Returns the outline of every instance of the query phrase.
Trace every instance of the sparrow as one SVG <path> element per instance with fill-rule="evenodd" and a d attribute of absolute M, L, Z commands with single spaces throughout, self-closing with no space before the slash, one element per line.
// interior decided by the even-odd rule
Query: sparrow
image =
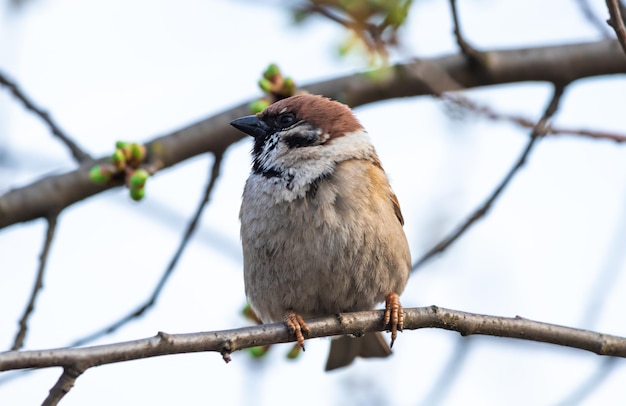
<path fill-rule="evenodd" d="M 235 119 L 229 124 L 254 138 L 251 172 L 244 186 L 240 215 L 244 270 L 245 292 L 252 309 L 263 323 L 284 321 L 304 351 L 304 336 L 310 332 L 303 318 L 326 316 L 374 309 L 378 303 L 385 302 L 384 327 L 391 331 L 391 344 L 387 345 L 381 333 L 369 333 L 357 338 L 342 336 L 332 340 L 326 371 L 349 365 L 357 357 L 385 357 L 391 354 L 391 347 L 403 325 L 403 313 L 399 298 L 408 280 L 411 264 L 410 252 L 403 228 L 404 221 L 398 202 L 368 134 L 347 105 L 318 95 L 303 94 L 276 101 L 258 114 Z"/>

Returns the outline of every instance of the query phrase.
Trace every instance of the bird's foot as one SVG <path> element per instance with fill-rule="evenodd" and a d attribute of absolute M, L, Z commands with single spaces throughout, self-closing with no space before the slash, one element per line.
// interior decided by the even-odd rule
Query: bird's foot
<path fill-rule="evenodd" d="M 397 336 L 397 331 L 403 331 L 403 324 L 404 314 L 402 306 L 399 299 L 399 295 L 393 292 L 391 292 L 386 296 L 384 322 L 384 326 L 388 328 L 388 331 L 391 331 L 391 340 L 390 347 L 392 347 Z"/>
<path fill-rule="evenodd" d="M 304 343 L 304 337 L 303 332 L 307 334 L 310 332 L 308 327 L 300 315 L 289 309 L 285 316 L 285 322 L 291 333 L 295 334 L 297 341 L 298 346 L 304 351 L 305 350 Z"/>

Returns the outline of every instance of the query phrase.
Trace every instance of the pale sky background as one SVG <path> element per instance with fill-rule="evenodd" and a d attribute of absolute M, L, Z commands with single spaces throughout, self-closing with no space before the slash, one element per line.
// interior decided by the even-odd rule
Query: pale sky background
<path fill-rule="evenodd" d="M 18 10 L 0 5 L 0 70 L 11 77 L 93 156 L 110 154 L 116 140 L 144 141 L 187 125 L 260 94 L 255 84 L 264 68 L 273 61 L 301 84 L 365 69 L 364 61 L 357 57 L 338 59 L 336 50 L 345 33 L 333 23 L 317 19 L 295 28 L 288 13 L 274 1 L 164 0 L 122 1 L 32 0 Z M 564 135 L 540 141 L 526 166 L 497 203 L 492 212 L 443 255 L 413 275 L 401 299 L 406 307 L 437 305 L 465 311 L 526 318 L 626 336 L 624 262 L 626 185 L 625 146 Z M 427 395 L 462 339 L 454 332 L 425 329 L 401 333 L 391 358 L 381 361 L 358 361 L 353 367 L 329 374 L 323 371 L 329 340 L 308 340 L 306 353 L 294 362 L 286 359 L 287 345 L 277 346 L 260 362 L 239 351 L 227 366 L 217 353 L 170 356 L 104 366 L 86 371 L 61 405 L 157 404 L 258 404 L 411 405 L 436 403 Z M 147 184 L 147 198 L 137 205 L 119 188 L 76 204 L 60 216 L 43 290 L 30 326 L 25 349 L 58 348 L 119 318 L 144 301 L 160 278 L 202 193 L 211 159 L 203 155 L 160 173 Z M 355 109 L 358 117 L 370 133 L 400 201 L 413 257 L 418 258 L 471 212 L 492 191 L 526 143 L 528 131 L 506 123 L 494 123 L 469 115 L 465 121 L 452 120 L 440 102 L 418 97 L 378 103 Z M 243 140 L 228 150 L 212 202 L 205 212 L 201 226 L 152 312 L 98 343 L 116 342 L 152 336 L 158 332 L 180 333 L 238 328 L 248 323 L 239 315 L 245 301 L 237 218 L 242 188 L 249 169 L 250 140 Z M 602 359 L 592 354 L 549 345 L 475 336 L 457 382 L 438 401 L 444 405 L 476 404 L 549 405 L 562 401 L 595 371 Z M 460 0 L 460 14 L 467 38 L 479 48 L 510 48 L 597 40 L 600 34 L 583 18 L 576 1 L 526 1 Z M 47 128 L 0 88 L 0 147 L 6 158 L 0 168 L 0 192 L 75 167 L 65 148 L 52 137 Z M 0 349 L 9 349 L 33 282 L 46 224 L 42 220 L 0 230 Z M 570 87 L 556 118 L 558 126 L 624 132 L 625 77 L 621 75 L 581 81 Z M 404 46 L 394 60 L 456 53 L 447 0 L 417 1 L 403 34 Z M 541 82 L 471 90 L 465 94 L 500 111 L 538 118 L 551 95 L 551 86 Z M 0 405 L 39 405 L 62 371 L 49 368 L 0 385 Z M 582 405 L 617 404 L 626 399 L 626 363 L 620 359 L 610 376 Z M 605 282 L 599 313 L 586 317 L 596 285 Z M 602 19 L 608 18 L 604 0 L 590 2 Z"/>

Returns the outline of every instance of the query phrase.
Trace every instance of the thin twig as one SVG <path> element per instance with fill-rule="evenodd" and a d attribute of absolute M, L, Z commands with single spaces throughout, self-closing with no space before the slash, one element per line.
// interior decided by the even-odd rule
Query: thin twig
<path fill-rule="evenodd" d="M 589 328 L 594 326 L 599 318 L 604 314 L 607 302 L 610 298 L 612 293 L 618 293 L 614 290 L 617 286 L 618 279 L 621 275 L 626 254 L 624 250 L 624 241 L 626 241 L 626 211 L 621 211 L 618 217 L 613 221 L 614 227 L 614 233 L 609 244 L 607 244 L 603 262 L 596 271 L 595 280 L 589 287 L 589 299 L 585 307 L 585 311 L 579 325 Z M 626 204 L 626 189 L 625 187 L 622 199 L 622 204 Z"/>
<path fill-rule="evenodd" d="M 617 36 L 619 42 L 625 54 L 626 52 L 626 28 L 623 17 L 621 14 L 621 9 L 622 7 L 619 0 L 605 0 L 610 14 L 610 18 L 607 22 L 614 30 Z"/>
<path fill-rule="evenodd" d="M 439 373 L 437 379 L 430 389 L 428 393 L 420 404 L 427 405 L 437 405 L 442 404 L 446 396 L 451 393 L 451 389 L 460 376 L 460 373 L 464 365 L 468 361 L 468 356 L 472 347 L 471 345 L 472 337 L 458 337 L 456 340 L 456 347 L 449 357 L 445 366 Z"/>
<path fill-rule="evenodd" d="M 617 358 L 606 358 L 601 361 L 599 366 L 596 369 L 583 383 L 579 385 L 564 399 L 556 404 L 560 406 L 567 406 L 584 404 L 584 400 L 601 387 L 601 385 L 620 364 Z"/>
<path fill-rule="evenodd" d="M 360 37 L 365 45 L 370 51 L 386 53 L 386 44 L 381 35 L 384 27 L 380 27 L 367 21 L 361 21 L 345 19 L 331 12 L 327 8 L 320 5 L 312 3 L 302 10 L 313 13 L 317 13 L 330 20 L 339 24 L 348 30 L 350 30 Z"/>
<path fill-rule="evenodd" d="M 56 406 L 62 398 L 71 390 L 76 380 L 85 371 L 83 369 L 72 366 L 73 367 L 65 367 L 62 374 L 54 386 L 50 389 L 48 397 L 42 402 L 42 406 Z"/>
<path fill-rule="evenodd" d="M 150 297 L 141 305 L 130 313 L 111 324 L 91 334 L 72 342 L 71 346 L 80 346 L 99 338 L 112 333 L 135 319 L 140 317 L 154 306 L 160 295 L 166 283 L 173 272 L 177 264 L 195 231 L 204 209 L 209 201 L 216 182 L 219 177 L 223 153 L 216 153 L 211 167 L 209 180 L 201 200 L 185 231 L 177 249 L 152 293 Z"/>
<path fill-rule="evenodd" d="M 297 340 L 284 323 L 273 323 L 228 330 L 183 334 L 170 334 L 162 332 L 153 337 L 111 344 L 89 347 L 25 351 L 0 352 L 0 371 L 29 368 L 72 367 L 83 370 L 96 366 L 166 355 L 200 352 L 217 352 L 220 356 L 250 347 L 291 342 Z M 525 319 L 518 316 L 510 318 L 477 314 L 431 306 L 420 308 L 404 308 L 404 331 L 425 328 L 436 328 L 459 332 L 463 336 L 482 335 L 512 338 L 551 344 L 588 351 L 599 355 L 626 358 L 626 338 L 579 329 Z M 367 333 L 384 330 L 384 310 L 361 311 L 306 320 L 310 333 L 306 335 L 308 339 L 350 334 L 357 336 Z"/>
<path fill-rule="evenodd" d="M 454 27 L 454 34 L 458 45 L 461 51 L 466 57 L 475 62 L 480 62 L 480 53 L 472 46 L 467 42 L 462 34 L 459 20 L 457 7 L 456 0 L 450 0 L 450 3 L 453 21 Z"/>
<path fill-rule="evenodd" d="M 31 315 L 35 308 L 35 303 L 37 298 L 43 287 L 43 280 L 49 255 L 51 244 L 55 234 L 58 217 L 56 213 L 47 217 L 47 230 L 39 260 L 39 265 L 36 278 L 31 293 L 28 303 L 19 322 L 19 328 L 14 340 L 11 350 L 17 350 L 23 347 L 28 328 L 28 322 Z"/>
<path fill-rule="evenodd" d="M 317 13 L 328 19 L 337 23 L 345 28 L 349 30 L 355 30 L 356 28 L 355 23 L 349 20 L 343 18 L 331 12 L 325 7 L 321 6 L 322 5 L 312 3 L 306 6 L 303 10 L 312 13 Z"/>
<path fill-rule="evenodd" d="M 554 92 L 550 101 L 542 116 L 533 129 L 527 144 L 517 160 L 500 183 L 482 205 L 477 209 L 454 231 L 426 253 L 417 261 L 412 265 L 412 271 L 414 271 L 436 255 L 444 251 L 474 224 L 478 220 L 486 215 L 496 200 L 518 172 L 524 165 L 537 140 L 545 134 L 548 122 L 558 109 L 559 102 L 564 92 L 566 85 L 554 84 Z"/>
<path fill-rule="evenodd" d="M 36 106 L 34 102 L 29 98 L 25 94 L 16 83 L 7 78 L 1 71 L 0 73 L 0 84 L 8 88 L 16 98 L 22 102 L 26 109 L 32 112 L 45 122 L 52 132 L 70 151 L 75 160 L 80 163 L 88 161 L 93 158 L 82 149 L 57 125 L 49 114 L 49 113 Z"/>
<path fill-rule="evenodd" d="M 482 115 L 492 120 L 505 121 L 511 122 L 526 128 L 533 128 L 536 123 L 529 119 L 519 116 L 506 114 L 498 112 L 486 105 L 481 105 L 474 101 L 468 98 L 458 94 L 446 93 L 441 94 L 436 94 L 436 96 L 443 100 L 454 104 L 463 108 Z M 626 134 L 613 133 L 604 131 L 555 127 L 548 125 L 546 128 L 546 135 L 575 135 L 588 137 L 596 139 L 604 139 L 620 143 L 626 142 Z"/>
<path fill-rule="evenodd" d="M 585 307 L 585 311 L 579 325 L 589 329 L 593 327 L 605 310 L 606 304 L 615 288 L 622 269 L 622 264 L 626 256 L 622 245 L 626 239 L 626 212 L 622 211 L 619 218 L 615 223 L 615 231 L 610 243 L 607 248 L 603 263 L 596 274 L 595 279 L 590 289 L 589 300 Z M 559 404 L 566 405 L 577 403 L 572 400 L 577 399 L 579 404 L 585 398 L 589 396 L 598 389 L 605 380 L 609 378 L 617 365 L 614 361 L 610 359 L 600 363 L 585 381 L 574 388 Z M 624 189 L 622 201 L 626 204 L 626 189 Z"/>
<path fill-rule="evenodd" d="M 588 0 L 577 0 L 579 6 L 582 13 L 588 21 L 591 24 L 600 32 L 603 38 L 610 38 L 610 32 L 607 28 L 605 22 L 600 19 L 593 11 L 590 6 Z"/>

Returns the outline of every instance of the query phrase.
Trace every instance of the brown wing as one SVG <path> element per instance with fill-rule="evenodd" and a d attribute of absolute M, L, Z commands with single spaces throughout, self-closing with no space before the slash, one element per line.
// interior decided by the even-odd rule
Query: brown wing
<path fill-rule="evenodd" d="M 394 212 L 401 225 L 404 225 L 404 221 L 403 217 L 397 197 L 391 190 L 390 192 L 390 196 L 391 202 L 393 206 Z"/>
<path fill-rule="evenodd" d="M 389 198 L 391 201 L 395 214 L 401 225 L 404 225 L 404 220 L 397 197 L 393 191 L 392 191 L 390 185 L 389 187 L 387 176 L 386 178 L 385 172 L 380 161 L 376 155 L 373 160 L 373 163 L 376 168 L 380 169 L 382 177 L 383 177 L 386 184 L 389 189 Z"/>

